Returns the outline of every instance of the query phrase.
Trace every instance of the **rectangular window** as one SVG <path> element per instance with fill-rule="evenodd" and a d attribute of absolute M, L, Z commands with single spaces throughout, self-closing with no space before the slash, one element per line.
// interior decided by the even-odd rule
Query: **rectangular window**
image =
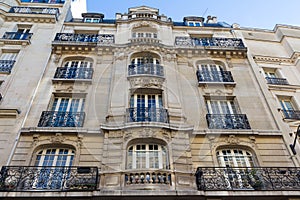
<path fill-rule="evenodd" d="M 60 97 L 56 97 L 53 102 L 51 109 L 51 111 L 69 112 L 83 112 L 84 108 L 85 100 L 84 98 L 78 98 Z"/>
<path fill-rule="evenodd" d="M 206 100 L 206 104 L 207 108 L 209 114 L 236 114 L 238 113 L 237 108 L 233 100 Z"/>
<path fill-rule="evenodd" d="M 11 61 L 16 60 L 16 58 L 18 54 L 19 53 L 14 52 L 12 53 L 2 53 L 0 57 L 0 60 L 10 60 Z"/>

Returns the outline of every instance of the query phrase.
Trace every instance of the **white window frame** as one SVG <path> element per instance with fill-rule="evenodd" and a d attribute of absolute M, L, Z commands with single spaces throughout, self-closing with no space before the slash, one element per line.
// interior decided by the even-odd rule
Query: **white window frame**
<path fill-rule="evenodd" d="M 0 60 L 8 60 L 12 61 L 16 60 L 16 58 L 18 54 L 17 52 L 3 52 L 0 57 Z"/>
<path fill-rule="evenodd" d="M 41 150 L 36 154 L 36 157 L 35 166 L 42 167 L 51 167 L 60 166 L 64 166 L 69 167 L 67 166 L 72 166 L 75 156 L 75 150 L 71 149 L 61 148 L 49 148 Z M 65 165 L 57 165 L 58 163 L 58 158 L 61 156 L 65 156 L 67 157 Z M 53 161 L 51 165 L 44 165 L 46 155 L 47 156 L 53 156 Z M 51 151 L 53 151 L 54 149 L 55 153 L 53 154 L 49 154 L 46 152 L 50 150 Z M 60 150 L 63 150 L 63 152 L 61 155 Z M 65 151 L 67 151 L 67 154 L 64 154 Z M 38 156 L 40 156 L 39 160 L 38 157 Z"/>
<path fill-rule="evenodd" d="M 138 94 L 134 94 L 130 97 L 132 98 L 133 96 L 133 107 L 136 108 L 138 107 L 138 97 L 139 95 L 143 95 L 145 100 L 144 105 L 146 106 L 144 107 L 139 107 L 142 108 L 148 108 L 150 98 L 152 98 L 149 96 L 154 96 L 155 98 L 155 108 L 162 108 L 163 106 L 162 94 L 140 94 L 136 93 Z M 131 104 L 130 106 L 132 107 L 132 102 L 130 102 Z"/>
<path fill-rule="evenodd" d="M 206 104 L 208 111 L 209 114 L 236 114 L 240 111 L 239 110 L 237 106 L 234 101 L 235 100 L 213 100 L 207 99 L 206 102 Z M 224 104 L 226 106 L 226 110 L 223 109 Z M 229 112 L 229 113 L 225 111 L 228 110 Z M 216 106 L 218 107 L 213 107 Z M 216 111 L 217 109 L 217 113 Z"/>
<path fill-rule="evenodd" d="M 147 58 L 148 57 L 136 57 L 132 59 L 131 58 L 131 63 L 135 65 L 141 65 L 146 64 L 145 61 Z M 159 59 L 155 58 L 156 57 L 151 57 L 152 60 L 153 58 L 152 62 L 149 63 L 153 64 L 160 64 L 160 63 Z"/>
<path fill-rule="evenodd" d="M 156 144 L 148 144 L 143 143 L 139 144 L 135 144 L 128 147 L 127 152 L 127 169 L 147 169 L 151 168 L 156 169 L 164 169 L 168 168 L 169 164 L 168 152 L 166 146 L 164 145 Z M 139 153 L 143 153 L 139 155 L 144 157 L 144 163 L 139 163 L 139 158 L 138 160 Z M 155 159 L 156 161 L 152 162 L 151 161 L 151 153 L 156 153 L 154 152 L 158 153 L 156 155 L 152 157 L 152 159 Z M 158 147 L 157 148 L 157 150 L 150 150 L 150 145 Z M 141 150 L 136 149 L 139 146 L 144 146 L 145 148 Z M 132 149 L 132 150 L 129 149 L 133 148 Z M 162 154 L 166 153 L 165 154 L 165 155 Z"/>
<path fill-rule="evenodd" d="M 251 152 L 241 149 L 237 149 L 229 148 L 227 149 L 221 149 L 217 151 L 217 159 L 220 167 L 235 167 L 239 168 L 250 167 L 254 167 L 254 158 Z M 245 165 L 243 165 L 239 164 L 241 160 L 243 160 Z M 233 166 L 231 166 L 229 162 L 230 160 L 232 165 L 233 163 Z M 237 151 L 238 153 L 238 154 L 236 153 Z M 225 154 L 223 153 L 226 152 Z M 226 160 L 225 158 L 226 156 Z"/>
<path fill-rule="evenodd" d="M 88 60 L 68 60 L 63 63 L 63 67 L 69 68 L 73 67 L 74 68 L 92 68 L 93 62 L 92 62 Z M 75 65 L 73 65 L 73 63 L 78 63 Z"/>
<path fill-rule="evenodd" d="M 85 100 L 85 98 L 66 97 L 65 97 L 55 97 L 53 100 L 52 106 L 51 107 L 51 111 L 69 112 L 71 107 L 72 103 L 76 103 L 76 101 L 78 101 L 78 105 L 77 110 L 71 112 L 83 112 L 84 108 Z M 62 110 L 60 110 L 61 103 L 63 103 L 63 101 L 68 101 L 67 104 L 66 108 Z"/>

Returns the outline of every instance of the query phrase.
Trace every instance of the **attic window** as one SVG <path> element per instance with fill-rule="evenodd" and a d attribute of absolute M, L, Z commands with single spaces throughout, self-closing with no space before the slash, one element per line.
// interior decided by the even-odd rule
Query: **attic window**
<path fill-rule="evenodd" d="M 84 18 L 84 22 L 91 23 L 98 23 L 102 21 L 100 18 Z"/>

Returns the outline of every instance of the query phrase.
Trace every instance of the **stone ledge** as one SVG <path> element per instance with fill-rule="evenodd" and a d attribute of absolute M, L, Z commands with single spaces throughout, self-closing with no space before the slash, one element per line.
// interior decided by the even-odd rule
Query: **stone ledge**
<path fill-rule="evenodd" d="M 22 112 L 18 109 L 0 109 L 0 118 L 17 118 L 17 116 Z"/>

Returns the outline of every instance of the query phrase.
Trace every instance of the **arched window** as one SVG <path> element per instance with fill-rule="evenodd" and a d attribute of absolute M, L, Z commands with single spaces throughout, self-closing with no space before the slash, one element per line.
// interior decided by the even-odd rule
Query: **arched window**
<path fill-rule="evenodd" d="M 32 185 L 32 189 L 62 189 L 64 186 L 64 180 L 69 176 L 71 171 L 70 167 L 72 166 L 75 153 L 75 151 L 71 149 L 61 148 L 49 148 L 38 151 L 36 157 L 35 164 L 36 168 L 34 168 L 36 176 L 34 178 Z"/>
<path fill-rule="evenodd" d="M 48 149 L 44 149 L 39 151 L 36 156 L 35 166 L 48 166 L 52 167 L 59 166 L 72 166 L 75 153 L 75 151 L 71 149 L 57 148 L 50 148 Z"/>
<path fill-rule="evenodd" d="M 127 151 L 127 169 L 144 169 L 148 168 L 163 169 L 167 169 L 169 168 L 169 164 L 168 153 L 166 146 L 158 144 L 136 144 L 131 146 L 130 146 Z"/>
<path fill-rule="evenodd" d="M 251 152 L 241 149 L 223 149 L 218 151 L 217 152 L 217 158 L 220 166 L 223 167 L 253 167 L 254 165 L 253 157 L 251 153 Z"/>

